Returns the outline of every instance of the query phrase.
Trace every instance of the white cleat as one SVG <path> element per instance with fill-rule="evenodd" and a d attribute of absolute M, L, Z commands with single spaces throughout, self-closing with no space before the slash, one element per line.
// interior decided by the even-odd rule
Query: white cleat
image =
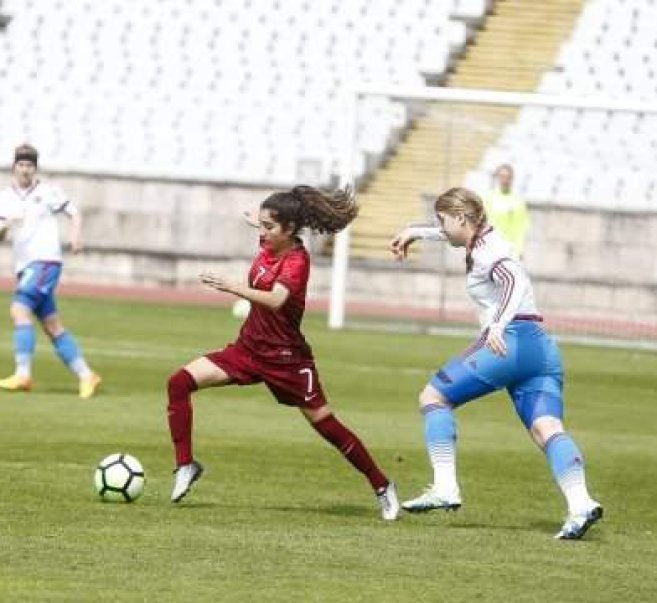
<path fill-rule="evenodd" d="M 442 492 L 434 485 L 429 485 L 421 495 L 416 498 L 402 502 L 402 508 L 409 512 L 419 513 L 437 509 L 450 510 L 456 511 L 461 507 L 462 503 L 460 495 L 458 491 L 448 494 Z"/>
<path fill-rule="evenodd" d="M 183 499 L 190 489 L 193 483 L 199 479 L 203 473 L 204 469 L 200 463 L 194 460 L 191 463 L 179 466 L 174 472 L 175 476 L 174 485 L 171 496 L 171 501 L 176 503 Z"/>
<path fill-rule="evenodd" d="M 388 485 L 376 492 L 377 500 L 381 508 L 382 518 L 387 521 L 392 521 L 398 518 L 400 511 L 400 505 L 397 494 L 395 482 L 389 482 Z"/>
<path fill-rule="evenodd" d="M 589 510 L 582 514 L 570 515 L 567 519 L 559 532 L 554 537 L 555 539 L 574 540 L 581 539 L 589 529 L 593 525 L 603 517 L 603 509 L 601 505 L 594 501 L 592 506 Z"/>

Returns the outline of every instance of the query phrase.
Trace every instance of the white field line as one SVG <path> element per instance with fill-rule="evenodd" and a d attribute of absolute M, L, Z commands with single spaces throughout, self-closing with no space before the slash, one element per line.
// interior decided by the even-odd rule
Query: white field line
<path fill-rule="evenodd" d="M 112 340 L 109 346 L 107 341 L 96 338 L 79 338 L 85 356 L 89 358 L 99 357 L 112 358 L 122 358 L 161 361 L 180 361 L 181 355 L 191 360 L 203 354 L 205 350 L 196 348 L 178 347 L 170 349 L 165 346 L 148 345 L 142 342 L 127 340 Z M 398 374 L 407 375 L 418 375 L 429 376 L 430 372 L 425 369 L 413 367 L 397 367 L 393 369 L 385 365 L 377 365 L 357 364 L 338 361 L 324 357 L 317 360 L 320 371 L 322 366 L 336 367 L 342 370 L 347 369 L 355 372 L 372 374 L 381 373 L 387 373 L 393 370 Z M 13 351 L 12 341 L 0 341 L 0 351 Z M 50 346 L 45 342 L 40 342 L 37 348 L 37 354 L 43 354 Z"/>

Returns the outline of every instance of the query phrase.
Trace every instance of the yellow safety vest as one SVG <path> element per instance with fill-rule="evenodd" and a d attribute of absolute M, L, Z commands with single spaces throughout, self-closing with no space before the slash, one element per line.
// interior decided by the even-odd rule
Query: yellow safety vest
<path fill-rule="evenodd" d="M 511 243 L 518 255 L 522 256 L 530 224 L 530 218 L 525 201 L 511 193 L 506 194 L 498 190 L 484 196 L 483 200 L 489 223 L 493 225 L 507 241 Z"/>

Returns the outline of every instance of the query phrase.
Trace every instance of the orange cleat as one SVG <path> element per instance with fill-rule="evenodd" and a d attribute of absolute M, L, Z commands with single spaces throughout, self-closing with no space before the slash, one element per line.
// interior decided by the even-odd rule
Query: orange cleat
<path fill-rule="evenodd" d="M 102 380 L 100 376 L 94 373 L 92 373 L 90 377 L 86 379 L 80 379 L 79 384 L 79 397 L 83 399 L 88 399 L 92 397 L 95 393 Z"/>
<path fill-rule="evenodd" d="M 0 380 L 0 389 L 8 391 L 30 391 L 32 388 L 32 382 L 31 378 L 19 376 L 15 374 L 8 377 Z"/>

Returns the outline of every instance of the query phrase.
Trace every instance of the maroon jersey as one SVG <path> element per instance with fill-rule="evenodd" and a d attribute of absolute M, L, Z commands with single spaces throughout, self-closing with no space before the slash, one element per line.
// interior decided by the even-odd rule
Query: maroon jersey
<path fill-rule="evenodd" d="M 254 260 L 249 273 L 249 286 L 258 290 L 271 291 L 277 282 L 289 289 L 289 296 L 283 305 L 276 311 L 252 302 L 250 312 L 239 333 L 239 342 L 253 354 L 274 363 L 285 363 L 296 362 L 301 358 L 312 358 L 312 352 L 301 331 L 301 324 L 304 312 L 310 261 L 307 251 L 299 240 L 298 245 L 280 257 L 275 257 L 268 248 L 263 247 Z"/>

